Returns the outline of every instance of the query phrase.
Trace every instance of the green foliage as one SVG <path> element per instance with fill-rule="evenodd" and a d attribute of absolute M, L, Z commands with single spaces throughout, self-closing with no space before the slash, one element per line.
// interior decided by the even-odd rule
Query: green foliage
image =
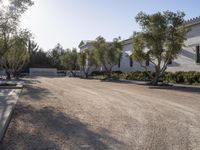
<path fill-rule="evenodd" d="M 7 6 L 3 6 L 1 10 L 0 11 L 0 67 L 2 67 L 7 70 L 6 71 L 7 75 L 7 79 L 10 79 L 10 74 L 12 73 L 13 75 L 20 71 L 22 68 L 26 63 L 29 57 L 27 51 L 27 43 L 30 38 L 31 34 L 26 30 L 24 30 L 20 29 L 20 18 L 23 13 L 27 10 L 29 6 L 33 5 L 33 2 L 30 0 L 9 0 L 9 5 Z"/>
<path fill-rule="evenodd" d="M 94 56 L 96 60 L 98 66 L 103 66 L 106 71 L 109 75 L 111 75 L 113 67 L 118 64 L 121 56 L 121 52 L 122 46 L 120 41 L 119 43 L 119 39 L 114 39 L 113 42 L 106 42 L 106 40 L 102 37 L 98 37 L 94 43 L 93 42 L 94 52 Z"/>
<path fill-rule="evenodd" d="M 120 80 L 121 79 L 132 80 L 138 80 L 145 81 L 150 79 L 149 75 L 145 72 L 133 72 L 131 73 L 123 73 L 119 75 Z"/>
<path fill-rule="evenodd" d="M 61 63 L 61 59 L 60 59 L 63 54 L 64 56 L 65 51 L 62 46 L 58 43 L 52 50 L 48 51 L 48 54 L 47 52 L 50 61 L 50 65 L 55 68 L 62 69 L 63 69 L 63 67 Z"/>
<path fill-rule="evenodd" d="M 46 52 L 42 49 L 41 48 L 39 49 L 33 53 L 28 54 L 30 55 L 30 62 L 28 66 L 30 69 L 30 67 L 37 68 L 37 67 L 40 68 L 52 68 L 50 61 L 50 59 L 47 54 L 47 52 Z"/>
<path fill-rule="evenodd" d="M 91 76 L 105 76 L 107 73 L 108 72 L 102 71 L 93 71 L 91 74 Z M 122 74 L 122 72 L 120 71 L 113 71 L 113 74 Z"/>
<path fill-rule="evenodd" d="M 96 67 L 97 65 L 94 55 L 94 51 L 86 49 L 84 50 L 79 53 L 78 62 L 81 70 L 84 74 L 86 78 L 88 77 L 90 70 L 91 72 L 92 67 Z"/>
<path fill-rule="evenodd" d="M 78 53 L 76 49 L 75 48 L 71 50 L 69 50 L 69 49 L 65 52 L 63 56 L 60 57 L 62 66 L 67 70 L 71 71 L 71 72 L 73 75 L 74 76 L 76 75 L 74 71 L 78 70 L 79 69 L 78 60 Z"/>
<path fill-rule="evenodd" d="M 87 55 L 86 51 L 81 51 L 78 56 L 78 62 L 81 68 L 85 68 L 85 67 L 87 64 Z"/>
<path fill-rule="evenodd" d="M 181 72 L 172 73 L 168 72 L 164 74 L 162 78 L 163 82 L 172 83 L 191 84 L 196 84 L 200 83 L 200 72 L 196 72 L 192 71 L 188 72 L 183 72 L 179 71 Z"/>
<path fill-rule="evenodd" d="M 25 31 L 20 31 L 18 34 L 14 35 L 10 41 L 12 44 L 12 46 L 6 51 L 2 57 L 2 62 L 3 66 L 6 70 L 8 74 L 13 74 L 11 75 L 16 76 L 28 62 L 29 60 L 29 54 L 27 50 L 27 43 L 30 37 L 29 32 Z"/>
<path fill-rule="evenodd" d="M 186 72 L 180 71 L 178 72 L 173 73 L 171 72 L 165 72 L 161 77 L 159 81 L 166 83 L 170 83 L 185 84 L 199 84 L 200 82 L 200 72 L 196 72 L 194 71 Z M 124 73 L 116 71 L 117 72 L 113 72 L 112 77 L 114 79 L 121 79 L 132 80 L 145 81 L 149 81 L 153 78 L 150 77 L 152 76 L 156 73 L 152 72 L 134 72 Z M 94 71 L 92 74 L 94 76 L 101 76 L 105 75 L 105 72 Z"/>
<path fill-rule="evenodd" d="M 181 50 L 181 49 L 184 44 L 185 36 L 188 31 L 185 27 L 184 24 L 184 18 L 185 14 L 182 12 L 172 13 L 174 12 L 165 11 L 167 12 L 160 13 L 156 13 L 152 15 L 148 15 L 142 12 L 141 12 L 136 16 L 136 20 L 139 24 L 141 26 L 142 30 L 141 32 L 134 33 L 133 38 L 133 58 L 141 63 L 142 67 L 144 67 L 148 72 L 148 68 L 141 62 L 147 60 L 154 66 L 155 70 L 155 76 L 151 78 L 153 78 L 152 83 L 156 85 L 159 79 L 159 78 L 165 71 L 169 62 L 170 61 L 176 58 Z"/>

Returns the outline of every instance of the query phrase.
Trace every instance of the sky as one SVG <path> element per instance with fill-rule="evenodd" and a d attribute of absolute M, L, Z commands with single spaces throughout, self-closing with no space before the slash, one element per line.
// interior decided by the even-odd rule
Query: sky
<path fill-rule="evenodd" d="M 34 40 L 38 43 L 39 46 L 45 50 L 53 49 L 58 42 L 65 48 L 78 48 L 79 43 L 83 40 L 93 40 L 97 37 L 101 35 L 109 41 L 115 38 L 120 36 L 122 39 L 126 39 L 130 37 L 134 31 L 139 31 L 140 29 L 135 20 L 135 16 L 141 11 L 145 12 L 149 14 L 155 13 L 159 11 L 164 11 L 168 10 L 173 11 L 184 11 L 186 15 L 185 19 L 189 19 L 200 15 L 200 0 L 34 0 L 35 4 L 22 16 L 21 20 L 21 24 L 23 28 L 28 28 L 34 36 Z"/>

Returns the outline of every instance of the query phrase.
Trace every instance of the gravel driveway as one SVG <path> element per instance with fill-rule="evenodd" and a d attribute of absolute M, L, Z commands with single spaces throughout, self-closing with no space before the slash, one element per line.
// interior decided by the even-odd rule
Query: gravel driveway
<path fill-rule="evenodd" d="M 105 150 L 109 149 L 114 150 L 141 150 L 145 149 L 152 150 L 200 150 L 200 88 L 161 87 L 153 87 L 137 85 L 125 83 L 103 82 L 96 80 L 87 80 L 71 78 L 55 78 L 39 77 L 26 80 L 27 85 L 23 92 L 14 112 L 13 117 L 1 146 L 0 149 L 21 150 L 59 149 L 64 150 L 77 150 L 81 149 L 86 150 Z"/>

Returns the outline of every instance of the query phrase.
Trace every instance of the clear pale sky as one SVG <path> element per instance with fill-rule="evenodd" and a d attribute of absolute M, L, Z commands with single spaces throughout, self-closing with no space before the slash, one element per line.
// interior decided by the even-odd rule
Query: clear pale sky
<path fill-rule="evenodd" d="M 111 40 L 116 37 L 120 36 L 124 39 L 128 38 L 132 35 L 133 31 L 138 31 L 139 28 L 134 19 L 138 12 L 143 11 L 147 13 L 154 13 L 159 11 L 163 11 L 167 10 L 174 11 L 180 10 L 186 12 L 186 19 L 199 16 L 200 14 L 200 0 L 35 0 L 35 5 L 30 8 L 22 18 L 22 26 L 29 29 L 33 33 L 35 40 L 40 46 L 46 50 L 53 48 L 59 42 L 64 48 L 68 48 L 77 47 L 81 40 L 92 40 L 100 35 L 104 37 L 108 40 Z"/>

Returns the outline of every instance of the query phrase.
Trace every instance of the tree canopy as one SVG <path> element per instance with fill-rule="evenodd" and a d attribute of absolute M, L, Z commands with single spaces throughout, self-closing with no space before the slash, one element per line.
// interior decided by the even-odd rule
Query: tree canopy
<path fill-rule="evenodd" d="M 160 13 L 160 12 L 150 15 L 145 14 L 144 12 L 140 12 L 136 17 L 136 21 L 138 22 L 141 27 L 142 31 L 140 32 L 135 32 L 133 36 L 133 58 L 137 61 L 141 63 L 142 67 L 144 67 L 148 72 L 148 68 L 141 62 L 145 61 L 149 61 L 154 67 L 155 72 L 155 76 L 152 76 L 153 80 L 152 81 L 153 84 L 157 84 L 159 77 L 164 73 L 167 68 L 168 63 L 177 57 L 181 50 L 183 45 L 184 45 L 185 36 L 188 31 L 185 27 L 184 24 L 184 18 L 185 14 L 182 12 L 178 12 L 176 13 L 168 11 L 164 11 L 166 12 Z"/>
<path fill-rule="evenodd" d="M 122 47 L 121 42 L 120 43 L 118 38 L 114 39 L 113 42 L 106 42 L 106 41 L 103 37 L 99 36 L 93 44 L 94 50 L 94 56 L 96 60 L 98 66 L 102 66 L 108 74 L 110 76 L 111 76 L 112 70 L 114 66 L 118 64 L 121 56 L 121 51 Z"/>
<path fill-rule="evenodd" d="M 65 50 L 64 49 L 61 45 L 61 44 L 58 43 L 55 47 L 48 52 L 48 56 L 50 61 L 50 65 L 55 68 L 62 69 L 63 69 L 63 66 L 61 65 L 61 61 L 60 57 L 65 54 Z"/>
<path fill-rule="evenodd" d="M 94 52 L 93 50 L 85 49 L 83 50 L 79 53 L 78 62 L 81 70 L 84 74 L 87 79 L 89 74 L 91 72 L 93 68 L 96 68 L 97 64 L 94 56 Z"/>
<path fill-rule="evenodd" d="M 31 35 L 26 29 L 21 29 L 20 26 L 20 18 L 23 13 L 28 9 L 28 7 L 32 5 L 34 3 L 30 0 L 11 0 L 7 1 L 9 2 L 7 6 L 3 5 L 2 1 L 1 1 L 0 20 L 0 63 L 2 68 L 3 66 L 5 70 L 6 68 L 7 78 L 10 78 L 10 73 L 13 73 L 13 68 L 18 69 L 15 71 L 19 71 L 19 67 L 20 69 L 25 63 L 28 58 L 27 53 L 24 51 L 27 50 L 27 43 Z M 15 58 L 21 58 L 22 61 L 18 60 Z M 13 67 L 14 63 L 14 61 L 16 66 L 14 67 Z M 18 61 L 18 63 L 15 62 Z M 18 65 L 20 64 L 20 67 Z"/>
<path fill-rule="evenodd" d="M 77 49 L 73 48 L 72 50 L 69 49 L 65 51 L 65 53 L 61 56 L 60 60 L 61 58 L 61 63 L 64 68 L 65 69 L 70 71 L 73 76 L 76 76 L 76 72 L 79 68 L 78 61 L 78 54 Z"/>

